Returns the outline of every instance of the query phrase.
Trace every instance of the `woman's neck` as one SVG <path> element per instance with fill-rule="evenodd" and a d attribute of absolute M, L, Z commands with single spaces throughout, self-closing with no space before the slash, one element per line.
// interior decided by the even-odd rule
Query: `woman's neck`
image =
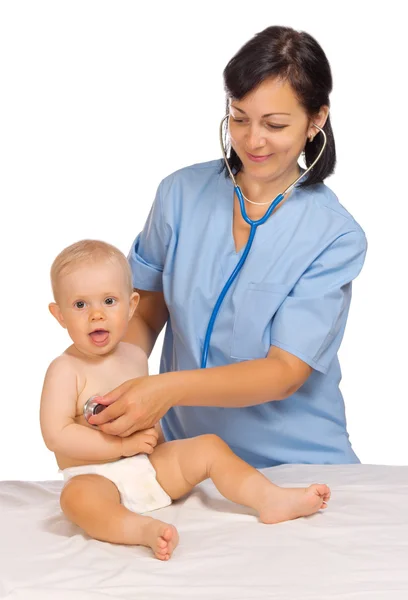
<path fill-rule="evenodd" d="M 297 164 L 294 169 L 279 176 L 271 180 L 266 180 L 258 179 L 247 174 L 243 171 L 239 172 L 236 177 L 236 180 L 242 191 L 245 197 L 254 202 L 258 203 L 267 202 L 272 202 L 277 196 L 285 191 L 300 175 L 300 169 Z"/>

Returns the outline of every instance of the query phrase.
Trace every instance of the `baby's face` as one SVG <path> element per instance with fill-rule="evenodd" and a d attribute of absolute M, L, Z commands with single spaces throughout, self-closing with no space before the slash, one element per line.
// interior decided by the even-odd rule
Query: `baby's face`
<path fill-rule="evenodd" d="M 107 354 L 119 343 L 124 336 L 130 319 L 135 309 L 137 302 L 137 294 L 131 293 L 127 284 L 125 275 L 122 266 L 115 262 L 99 262 L 81 265 L 71 273 L 61 276 L 58 285 L 58 304 L 62 318 L 61 324 L 66 327 L 71 338 L 78 350 L 88 356 L 99 356 Z"/>

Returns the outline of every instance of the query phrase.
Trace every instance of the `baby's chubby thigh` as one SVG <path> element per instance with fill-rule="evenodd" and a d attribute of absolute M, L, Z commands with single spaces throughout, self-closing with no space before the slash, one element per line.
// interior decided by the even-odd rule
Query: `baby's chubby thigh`
<path fill-rule="evenodd" d="M 157 446 L 148 458 L 155 470 L 157 481 L 166 493 L 174 500 L 180 498 L 190 491 L 196 485 L 209 477 L 209 469 L 216 457 L 223 453 L 227 446 L 218 436 L 211 434 L 206 434 L 197 437 L 163 443 Z"/>
<path fill-rule="evenodd" d="M 91 518 L 95 518 L 98 512 L 106 510 L 108 506 L 116 505 L 120 504 L 120 494 L 116 485 L 110 480 L 99 474 L 88 473 L 76 475 L 69 479 L 65 484 L 61 494 L 60 501 L 61 509 L 68 518 L 77 524 L 81 526 L 83 519 Z"/>

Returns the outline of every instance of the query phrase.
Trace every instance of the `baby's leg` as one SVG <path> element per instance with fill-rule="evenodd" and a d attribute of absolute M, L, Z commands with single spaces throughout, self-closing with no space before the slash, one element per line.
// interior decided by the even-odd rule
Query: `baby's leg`
<path fill-rule="evenodd" d="M 315 513 L 322 508 L 326 508 L 326 504 L 330 497 L 330 489 L 324 484 L 315 484 L 305 488 L 281 488 L 273 484 L 262 474 L 235 455 L 228 446 L 216 435 L 204 435 L 194 438 L 166 443 L 157 447 L 149 458 L 157 473 L 157 480 L 166 492 L 174 499 L 181 497 L 206 478 L 211 478 L 217 488 L 223 496 L 236 503 L 245 505 L 258 511 L 261 521 L 268 523 L 276 523 Z"/>
<path fill-rule="evenodd" d="M 96 539 L 112 543 L 134 545 L 140 545 L 151 547 L 156 557 L 162 560 L 168 560 L 177 544 L 178 540 L 177 530 L 173 526 L 155 519 L 132 512 L 121 504 L 118 490 L 114 483 L 102 476 L 93 474 L 77 475 L 69 480 L 63 489 L 60 501 L 63 512 L 70 520 L 80 527 L 90 536 Z"/>

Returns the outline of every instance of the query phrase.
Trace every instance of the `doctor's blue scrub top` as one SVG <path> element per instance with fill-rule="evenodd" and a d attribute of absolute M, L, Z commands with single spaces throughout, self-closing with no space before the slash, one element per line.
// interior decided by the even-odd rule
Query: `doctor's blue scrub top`
<path fill-rule="evenodd" d="M 341 464 L 360 462 L 351 446 L 347 432 L 344 403 L 339 387 L 341 375 L 337 354 L 344 333 L 351 297 L 351 282 L 359 274 L 365 258 L 366 240 L 363 230 L 341 205 L 332 191 L 322 183 L 304 189 L 296 187 L 278 210 L 257 230 L 253 244 L 243 268 L 226 296 L 216 320 L 209 351 L 208 368 L 255 359 L 265 358 L 271 346 L 276 346 L 298 357 L 313 368 L 312 374 L 298 391 L 286 399 L 242 408 L 198 407 L 174 407 L 164 416 L 162 426 L 166 440 L 181 439 L 207 433 L 217 433 L 242 458 L 257 468 L 287 463 Z M 129 255 L 134 287 L 142 290 L 163 291 L 169 312 L 160 367 L 161 372 L 199 369 L 207 324 L 219 294 L 243 252 L 236 253 L 232 231 L 234 191 L 233 184 L 221 169 L 223 161 L 217 160 L 184 168 L 165 178 L 161 183 L 145 226 L 134 242 Z"/>

